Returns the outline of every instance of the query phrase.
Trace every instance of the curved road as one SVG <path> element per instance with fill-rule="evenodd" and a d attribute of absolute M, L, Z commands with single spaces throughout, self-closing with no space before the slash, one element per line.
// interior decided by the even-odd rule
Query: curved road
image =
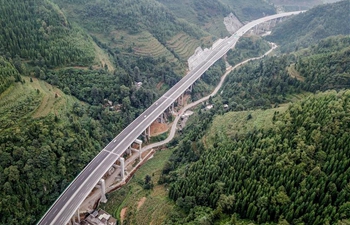
<path fill-rule="evenodd" d="M 191 71 L 160 98 L 131 123 L 108 144 L 80 173 L 71 183 L 40 220 L 37 225 L 66 225 L 71 218 L 78 209 L 81 204 L 91 191 L 97 184 L 101 178 L 108 170 L 120 157 L 126 150 L 143 132 L 162 113 L 183 93 L 212 65 L 224 55 L 232 48 L 234 47 L 240 37 L 249 30 L 255 26 L 261 23 L 278 18 L 292 15 L 300 13 L 300 11 L 273 15 L 256 20 L 247 24 L 241 28 L 234 34 L 217 45 L 209 54 L 203 62 Z"/>
<path fill-rule="evenodd" d="M 229 67 L 227 71 L 225 73 L 221 78 L 219 83 L 211 94 L 200 99 L 185 106 L 184 108 L 180 109 L 180 111 L 173 122 L 168 136 L 165 140 L 148 145 L 142 148 L 142 152 L 164 145 L 168 143 L 173 139 L 175 135 L 178 122 L 181 117 L 186 111 L 187 110 L 203 102 L 208 100 L 211 97 L 215 96 L 219 90 L 222 86 L 227 76 L 230 72 L 238 67 L 247 63 L 254 60 L 260 59 L 269 54 L 278 46 L 272 43 L 272 48 L 263 55 L 259 57 L 250 58 L 244 61 L 239 63 L 233 67 Z"/>

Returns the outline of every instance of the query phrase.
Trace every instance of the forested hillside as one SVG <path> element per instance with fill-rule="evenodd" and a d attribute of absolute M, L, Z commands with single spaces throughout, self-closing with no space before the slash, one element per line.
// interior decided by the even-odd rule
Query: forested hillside
<path fill-rule="evenodd" d="M 262 0 L 240 1 L 184 1 L 177 9 L 173 2 L 165 0 L 16 0 L 0 2 L 1 25 L 0 36 L 0 224 L 19 225 L 34 224 L 85 165 L 90 161 L 97 152 L 156 99 L 185 74 L 186 61 L 198 46 L 210 46 L 217 37 L 224 35 L 222 20 L 231 10 L 243 22 L 276 12 L 274 8 Z M 208 145 L 200 141 L 216 116 L 227 112 L 224 108 L 207 112 L 201 111 L 168 163 L 160 182 L 171 183 L 170 196 L 187 212 L 193 213 L 186 220 L 170 219 L 169 224 L 195 221 L 197 214 L 204 215 L 213 221 L 237 212 L 240 217 L 260 221 L 278 221 L 282 215 L 285 220 L 309 223 L 333 222 L 348 217 L 349 205 L 344 199 L 349 199 L 348 169 L 349 161 L 338 163 L 339 159 L 347 157 L 348 123 L 348 92 L 322 94 L 293 106 L 284 114 L 276 113 L 273 120 L 274 125 L 268 133 L 262 129 L 250 132 L 245 140 L 228 136 L 223 142 L 221 134 L 208 138 Z M 322 41 L 318 45 L 288 55 L 272 57 L 258 63 L 251 63 L 233 73 L 219 97 L 209 99 L 217 107 L 228 103 L 230 111 L 276 107 L 302 92 L 345 88 L 349 87 L 349 37 L 337 37 Z M 268 48 L 267 44 L 261 38 L 248 38 L 242 40 L 237 47 L 247 49 L 228 54 L 228 61 L 233 64 L 244 58 L 255 56 Z M 198 82 L 192 96 L 195 99 L 208 92 L 225 70 L 225 61 L 218 61 Z M 282 44 L 290 39 L 277 36 L 279 29 L 285 29 L 282 25 L 272 37 Z M 208 176 L 197 182 L 195 175 L 200 177 L 204 174 L 200 167 L 208 169 Z M 268 162 L 261 157 L 277 149 Z M 251 159 L 251 152 L 256 149 L 262 154 Z M 318 212 L 322 212 L 329 217 L 317 218 Z M 231 161 L 243 167 L 226 166 Z M 256 166 L 256 170 L 248 171 L 246 165 Z M 204 188 L 198 191 L 190 182 Z M 342 13 L 340 6 L 336 5 L 333 9 Z M 240 185 L 239 179 L 245 177 L 247 181 Z M 299 152 L 291 151 L 297 146 L 301 147 Z M 219 153 L 227 156 L 225 160 L 221 160 Z M 332 33 L 340 33 L 338 28 L 333 28 Z M 322 109 L 315 117 L 315 108 Z M 293 204 L 293 200 L 304 203 L 299 205 Z M 316 18 L 321 13 L 315 9 Z M 339 145 L 343 152 L 335 150 Z M 208 146 L 218 152 L 211 152 Z M 306 194 L 313 191 L 313 197 Z M 296 112 L 302 113 L 300 119 Z M 303 21 L 295 16 L 294 20 Z M 247 120 L 255 119 L 250 115 Z"/>
<path fill-rule="evenodd" d="M 67 20 L 65 16 L 56 5 L 47 0 L 33 1 L 35 0 L 21 1 L 4 1 L 0 4 L 1 24 L 2 28 L 0 31 L 0 54 L 9 57 L 14 58 L 18 56 L 23 59 L 30 60 L 31 65 L 45 66 L 49 68 L 60 66 L 75 65 L 86 66 L 92 64 L 95 57 L 94 49 L 91 49 L 92 40 L 78 28 L 71 25 Z"/>
<path fill-rule="evenodd" d="M 309 52 L 304 52 L 305 55 L 298 60 L 295 65 L 296 71 L 299 71 L 300 75 L 305 78 L 305 84 L 312 84 L 308 87 L 306 87 L 307 90 L 312 91 L 331 89 L 348 88 L 350 87 L 350 36 L 344 36 L 339 38 L 329 38 L 321 41 L 318 45 L 311 48 Z"/>
<path fill-rule="evenodd" d="M 213 147 L 207 148 L 201 144 L 190 144 L 190 151 L 197 155 L 198 160 L 182 170 L 169 192 L 169 197 L 175 200 L 177 205 L 190 214 L 187 218 L 176 220 L 169 224 L 185 224 L 191 221 L 205 221 L 210 224 L 220 219 L 235 221 L 237 217 L 250 219 L 262 223 L 269 221 L 285 221 L 290 223 L 321 224 L 334 224 L 340 220 L 349 218 L 350 178 L 350 164 L 349 109 L 350 91 L 337 92 L 333 91 L 312 96 L 300 102 L 292 104 L 285 113 L 275 113 L 273 120 L 274 127 L 266 131 L 252 128 L 244 137 L 230 136 L 227 129 L 212 136 Z M 190 140 L 185 138 L 178 148 L 186 148 Z M 244 118 L 248 120 L 255 118 Z"/>
<path fill-rule="evenodd" d="M 317 224 L 333 224 L 343 219 L 349 219 L 349 168 L 348 159 L 350 153 L 348 146 L 348 125 L 349 91 L 329 92 L 309 97 L 286 108 L 284 104 L 292 100 L 303 98 L 308 91 L 349 88 L 349 76 L 348 59 L 349 37 L 340 36 L 323 40 L 318 44 L 300 51 L 251 63 L 235 71 L 228 78 L 220 95 L 210 100 L 216 110 L 200 111 L 189 123 L 173 154 L 164 168 L 160 183 L 171 184 L 169 195 L 181 209 L 169 216 L 169 224 L 213 223 L 218 221 L 236 223 L 238 218 L 252 220 L 258 223 L 271 222 Z M 224 114 L 228 110 L 223 108 L 223 104 L 228 104 L 230 110 L 239 112 Z M 250 111 L 258 108 L 271 109 L 258 111 Z M 303 62 L 303 66 L 295 66 Z M 274 108 L 281 104 L 282 108 Z"/>
<path fill-rule="evenodd" d="M 259 0 L 251 0 L 247 1 L 243 0 L 234 0 L 236 1 L 228 0 L 219 0 L 222 2 L 226 4 L 242 22 L 250 21 L 256 19 L 269 15 L 275 14 L 276 10 L 272 4 L 268 4 L 268 2 L 267 1 Z"/>
<path fill-rule="evenodd" d="M 2 57 L 0 55 L 0 94 L 6 90 L 9 87 L 16 81 L 20 81 L 21 80 L 19 72 L 15 69 L 13 65 Z"/>
<path fill-rule="evenodd" d="M 301 47 L 306 47 L 310 44 L 330 36 L 343 34 L 344 35 L 350 35 L 350 27 L 349 23 L 350 17 L 349 12 L 350 4 L 348 0 L 344 0 L 337 3 L 321 5 L 311 9 L 304 13 L 276 26 L 271 35 L 267 37 L 268 40 L 281 45 L 281 51 L 285 52 L 288 51 L 293 51 Z"/>
<path fill-rule="evenodd" d="M 227 54 L 227 62 L 231 65 L 233 66 L 245 60 L 246 59 L 254 57 L 258 57 L 262 55 L 270 49 L 271 47 L 268 42 L 267 42 L 260 37 L 256 36 L 253 36 L 249 37 L 242 37 L 237 43 L 234 49 L 230 50 Z"/>
<path fill-rule="evenodd" d="M 106 130 L 103 119 L 96 120 L 91 117 L 92 110 L 88 106 L 65 94 L 55 87 L 34 78 L 22 77 L 22 82 L 15 83 L 0 95 L 0 199 L 0 224 L 26 225 L 35 223 L 77 174 L 101 148 L 109 135 Z M 107 121 L 114 122 L 112 112 L 106 111 L 102 113 L 104 118 L 111 114 Z"/>
<path fill-rule="evenodd" d="M 110 1 L 106 0 L 98 1 L 83 1 L 53 0 L 58 3 L 71 19 L 75 22 L 81 25 L 101 44 L 103 48 L 108 49 L 110 55 L 121 54 L 152 57 L 155 59 L 163 57 L 172 62 L 176 62 L 179 60 L 185 62 L 190 55 L 194 53 L 195 48 L 203 44 L 207 45 L 211 43 L 211 35 L 203 31 L 199 28 L 189 23 L 185 20 L 180 20 L 163 5 L 154 0 L 126 0 Z M 178 70 L 180 65 L 176 65 Z"/>

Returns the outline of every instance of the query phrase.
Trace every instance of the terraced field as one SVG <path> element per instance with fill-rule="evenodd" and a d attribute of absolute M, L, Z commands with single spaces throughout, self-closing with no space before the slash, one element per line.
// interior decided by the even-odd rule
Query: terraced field
<path fill-rule="evenodd" d="M 195 39 L 184 33 L 180 33 L 172 38 L 171 40 L 167 42 L 167 46 L 168 48 L 173 50 L 182 60 L 187 61 L 187 60 L 190 56 L 194 54 L 196 48 L 200 46 L 201 44 L 201 42 L 200 41 Z"/>
<path fill-rule="evenodd" d="M 21 77 L 25 82 L 24 84 L 16 83 L 0 95 L 0 126 L 3 130 L 14 124 L 19 123 L 23 120 L 25 121 L 29 118 L 35 118 L 44 117 L 50 114 L 61 114 L 71 108 L 75 101 L 73 97 L 67 96 L 60 90 L 43 81 L 33 78 L 31 82 L 29 77 Z"/>
<path fill-rule="evenodd" d="M 173 62 L 177 61 L 176 57 L 150 33 L 146 31 L 133 35 L 127 34 L 126 32 L 122 32 L 118 31 L 113 33 L 114 38 L 113 41 L 114 46 L 120 49 L 128 50 L 133 52 L 134 54 L 142 56 L 148 56 L 156 58 L 165 57 L 168 62 Z"/>

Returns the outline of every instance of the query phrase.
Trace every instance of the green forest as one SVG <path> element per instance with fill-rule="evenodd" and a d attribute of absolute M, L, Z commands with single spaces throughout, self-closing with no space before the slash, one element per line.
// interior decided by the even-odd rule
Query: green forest
<path fill-rule="evenodd" d="M 107 143 L 167 90 L 185 75 L 188 59 L 198 46 L 209 47 L 217 38 L 228 35 L 221 20 L 231 12 L 244 22 L 275 13 L 276 9 L 265 1 L 206 1 L 188 0 L 179 5 L 167 0 L 99 0 L 22 0 L 0 2 L 1 25 L 0 36 L 0 224 L 19 225 L 35 224 L 78 173 Z M 237 51 L 230 51 L 227 56 L 228 63 L 234 65 L 247 58 L 259 56 L 270 48 L 266 40 L 276 42 L 286 55 L 267 57 L 257 62 L 251 62 L 231 73 L 218 96 L 208 101 L 216 106 L 226 104 L 230 107 L 209 111 L 198 110 L 180 136 L 167 146 L 175 151 L 166 162 L 159 182 L 169 189 L 167 200 L 177 207 L 165 224 L 217 224 L 246 219 L 259 223 L 266 222 L 317 224 L 332 224 L 349 218 L 349 137 L 348 104 L 350 79 L 349 68 L 350 39 L 343 21 L 347 0 L 330 6 L 316 8 L 277 26 L 270 38 L 244 37 L 236 46 Z M 255 109 L 274 110 L 269 128 L 255 128 L 242 135 L 225 134 L 225 129 L 213 136 L 208 135 L 214 122 L 223 115 Z M 191 96 L 192 101 L 209 93 L 226 69 L 224 60 L 220 60 L 205 73 L 195 86 Z M 315 94 L 291 105 L 285 110 L 279 109 L 297 98 L 302 99 L 311 92 Z M 255 112 L 244 117 L 247 123 L 255 120 Z M 294 38 L 281 35 L 288 29 L 293 30 Z M 296 31 L 307 21 L 303 32 Z M 345 35 L 323 39 L 338 34 Z M 111 100 L 113 107 L 106 106 Z M 139 88 L 137 82 L 143 83 Z"/>
<path fill-rule="evenodd" d="M 7 88 L 14 84 L 15 81 L 19 81 L 21 80 L 20 75 L 18 71 L 13 65 L 2 57 L 0 55 L 0 94 L 4 92 Z"/>
<path fill-rule="evenodd" d="M 182 136 L 175 143 L 175 150 L 163 169 L 159 184 L 170 185 L 169 196 L 179 208 L 169 216 L 168 224 L 236 224 L 243 219 L 253 221 L 259 224 L 269 222 L 284 224 L 335 224 L 341 221 L 348 221 L 350 215 L 349 166 L 349 91 L 342 90 L 349 87 L 349 71 L 346 52 L 350 45 L 348 37 L 340 36 L 326 39 L 306 49 L 279 57 L 270 57 L 258 62 L 253 62 L 233 72 L 222 89 L 222 94 L 211 100 L 214 105 L 228 104 L 230 109 L 238 113 L 236 119 L 230 119 L 237 114 L 228 113 L 224 108 L 206 112 L 198 111 L 198 115 L 191 119 Z M 304 61 L 303 66 L 290 70 L 291 65 L 297 65 Z M 309 93 L 330 90 L 336 90 L 313 94 Z M 293 77 L 297 72 L 304 75 Z M 325 83 L 324 78 L 334 81 Z M 300 96 L 297 101 L 293 100 L 294 96 Z M 318 79 L 311 74 L 319 74 Z M 285 105 L 291 100 L 295 103 Z M 263 111 L 255 111 L 259 107 Z"/>
<path fill-rule="evenodd" d="M 43 0 L 35 1 L 36 0 L 20 1 L 3 1 L 0 5 L 0 14 L 2 15 L 1 24 L 2 28 L 0 32 L 0 54 L 9 58 L 19 57 L 26 60 L 30 60 L 30 64 L 52 68 L 60 66 L 75 65 L 85 66 L 91 64 L 94 59 L 94 50 L 90 48 L 91 42 L 91 38 L 83 33 L 80 29 L 73 26 L 68 22 L 65 16 L 59 8 L 51 2 L 47 0 Z"/>
<path fill-rule="evenodd" d="M 349 155 L 349 101 L 350 95 L 349 91 L 333 91 L 311 96 L 304 100 L 290 105 L 287 111 L 283 113 L 275 113 L 273 117 L 273 128 L 266 130 L 252 128 L 244 137 L 228 136 L 225 130 L 212 137 L 213 146 L 207 148 L 199 141 L 192 143 L 190 137 L 181 141 L 177 149 L 176 157 L 171 158 L 176 162 L 183 157 L 192 158 L 196 162 L 186 165 L 176 176 L 176 181 L 170 186 L 169 195 L 188 216 L 184 219 L 173 217 L 173 221 L 166 224 L 198 224 L 189 222 L 203 220 L 210 224 L 219 219 L 225 219 L 231 222 L 238 218 L 254 220 L 258 223 L 287 221 L 293 224 L 334 224 L 342 219 L 349 218 L 350 195 L 349 170 L 350 166 Z M 193 154 L 181 155 L 182 151 L 189 151 Z M 168 174 L 169 170 L 163 170 L 164 174 Z"/>
<path fill-rule="evenodd" d="M 312 43 L 333 35 L 349 35 L 349 10 L 350 4 L 348 0 L 344 0 L 336 3 L 317 6 L 303 13 L 299 16 L 294 17 L 284 23 L 278 24 L 273 31 L 271 35 L 267 37 L 268 40 L 281 45 L 280 51 L 287 52 L 294 51 L 300 48 L 306 47 Z"/>

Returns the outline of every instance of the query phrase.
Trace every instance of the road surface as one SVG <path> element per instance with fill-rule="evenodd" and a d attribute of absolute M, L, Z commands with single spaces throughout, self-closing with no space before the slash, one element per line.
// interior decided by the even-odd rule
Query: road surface
<path fill-rule="evenodd" d="M 45 214 L 38 223 L 38 225 L 64 225 L 68 223 L 71 218 L 78 209 L 81 204 L 91 191 L 97 184 L 101 178 L 108 170 L 120 157 L 124 152 L 151 124 L 162 113 L 183 93 L 212 65 L 234 47 L 240 37 L 249 30 L 259 24 L 274 19 L 300 13 L 300 11 L 273 15 L 256 20 L 247 24 L 241 28 L 234 34 L 230 37 L 225 39 L 211 50 L 209 54 L 204 61 L 191 71 L 138 117 L 131 123 L 108 144 L 80 173 L 71 183 Z"/>

